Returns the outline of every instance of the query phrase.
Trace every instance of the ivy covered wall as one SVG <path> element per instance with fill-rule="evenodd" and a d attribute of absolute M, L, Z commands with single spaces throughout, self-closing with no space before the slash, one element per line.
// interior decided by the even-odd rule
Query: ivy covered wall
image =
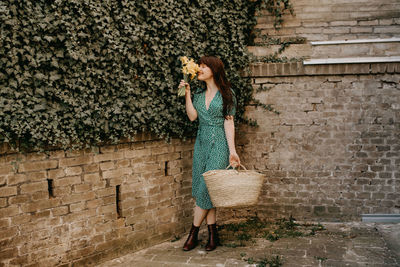
<path fill-rule="evenodd" d="M 114 142 L 142 131 L 152 132 L 161 137 L 191 137 L 195 132 L 197 123 L 191 123 L 185 116 L 184 99 L 176 96 L 177 87 L 181 78 L 179 57 L 184 55 L 197 59 L 203 55 L 217 55 L 225 62 L 229 78 L 238 97 L 238 121 L 244 121 L 243 108 L 251 99 L 251 85 L 247 79 L 240 77 L 240 71 L 246 68 L 249 62 L 246 46 L 251 38 L 251 30 L 256 22 L 254 15 L 256 8 L 274 1 L 250 1 L 246 0 L 214 1 L 150 0 L 142 1 L 104 0 L 43 1 L 45 0 L 0 2 L 0 142 L 7 142 L 21 149 L 26 147 L 42 149 L 54 146 L 65 148 L 80 148 L 107 142 Z"/>

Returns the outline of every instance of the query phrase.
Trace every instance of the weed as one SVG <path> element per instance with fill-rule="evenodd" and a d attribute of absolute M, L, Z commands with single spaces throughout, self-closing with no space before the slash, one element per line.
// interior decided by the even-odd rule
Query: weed
<path fill-rule="evenodd" d="M 281 257 L 279 256 L 269 258 L 265 257 L 256 261 L 252 258 L 245 259 L 246 262 L 250 264 L 256 264 L 257 267 L 268 267 L 266 266 L 273 267 L 278 267 L 282 266 L 283 262 Z"/>
<path fill-rule="evenodd" d="M 276 233 L 275 235 L 273 231 L 272 233 L 265 233 L 264 238 L 272 242 L 278 240 L 280 238 Z"/>
<path fill-rule="evenodd" d="M 299 224 L 293 216 L 289 216 L 289 218 L 283 218 L 279 219 L 274 222 L 262 221 L 257 217 L 253 217 L 244 222 L 234 223 L 223 225 L 219 228 L 221 231 L 221 239 L 224 240 L 234 241 L 235 245 L 239 243 L 240 246 L 245 246 L 247 241 L 251 241 L 255 242 L 252 238 L 264 238 L 272 242 L 276 241 L 282 238 L 286 238 L 290 237 L 292 238 L 304 236 L 311 236 L 315 235 L 317 231 L 325 230 L 325 227 L 320 224 Z"/>
<path fill-rule="evenodd" d="M 252 239 L 252 235 L 251 235 L 247 233 L 242 233 L 238 235 L 237 234 L 237 239 L 243 241 L 248 241 Z"/>
<path fill-rule="evenodd" d="M 318 223 L 317 226 L 318 230 L 326 230 L 326 229 L 322 224 Z"/>
<path fill-rule="evenodd" d="M 327 258 L 326 257 L 314 256 L 314 258 L 321 262 L 323 262 L 327 260 Z"/>
<path fill-rule="evenodd" d="M 254 259 L 252 257 L 247 259 L 247 263 L 252 264 L 254 263 Z"/>
<path fill-rule="evenodd" d="M 289 237 L 297 237 L 304 236 L 304 233 L 299 231 L 293 230 L 289 231 L 287 231 L 286 236 Z"/>
<path fill-rule="evenodd" d="M 239 247 L 243 247 L 245 246 L 241 241 L 238 245 L 238 243 L 227 243 L 225 244 L 224 242 L 223 246 L 233 248 Z"/>
<path fill-rule="evenodd" d="M 288 221 L 286 218 L 278 219 L 279 220 L 275 223 L 278 224 L 280 229 L 287 229 L 291 230 L 296 228 L 296 227 L 300 225 L 295 222 L 295 218 L 291 217 L 293 216 L 291 214 Z"/>
<path fill-rule="evenodd" d="M 181 237 L 180 236 L 176 236 L 175 234 L 174 239 L 173 239 L 169 242 L 175 242 L 181 239 Z"/>

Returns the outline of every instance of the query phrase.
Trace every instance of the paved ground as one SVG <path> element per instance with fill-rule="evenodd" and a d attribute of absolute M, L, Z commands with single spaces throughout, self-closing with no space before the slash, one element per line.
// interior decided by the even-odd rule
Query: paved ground
<path fill-rule="evenodd" d="M 214 266 L 219 267 L 242 266 L 269 266 L 264 263 L 272 260 L 276 264 L 271 266 L 391 266 L 400 266 L 400 224 L 388 224 L 354 223 L 322 223 L 326 230 L 316 232 L 316 234 L 311 236 L 292 237 L 282 238 L 276 241 L 272 242 L 262 238 L 256 238 L 244 247 L 234 247 L 222 246 L 211 252 L 204 252 L 204 246 L 206 239 L 206 232 L 201 232 L 202 242 L 200 246 L 189 252 L 185 252 L 181 249 L 186 237 L 176 242 L 167 242 L 104 263 L 98 266 L 105 267 L 125 267 L 129 266 L 146 267 L 152 267 L 167 266 L 171 267 L 190 266 Z M 278 255 L 279 262 L 275 261 Z"/>

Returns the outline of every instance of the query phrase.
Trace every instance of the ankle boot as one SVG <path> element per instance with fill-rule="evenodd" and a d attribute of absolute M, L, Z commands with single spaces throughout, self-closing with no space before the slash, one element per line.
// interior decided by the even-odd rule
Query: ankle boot
<path fill-rule="evenodd" d="M 183 247 L 184 252 L 185 251 L 187 251 L 191 250 L 197 246 L 198 242 L 198 237 L 199 227 L 194 226 L 194 224 L 192 224 L 192 228 L 191 229 L 188 237 Z"/>
<path fill-rule="evenodd" d="M 219 243 L 219 238 L 217 230 L 216 224 L 210 224 L 212 225 L 208 225 L 208 227 L 209 239 L 205 248 L 206 251 L 211 251 L 215 249 Z"/>

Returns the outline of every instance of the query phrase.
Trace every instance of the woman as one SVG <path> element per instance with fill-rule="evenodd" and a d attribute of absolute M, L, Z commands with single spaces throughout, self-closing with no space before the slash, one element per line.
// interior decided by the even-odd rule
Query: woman
<path fill-rule="evenodd" d="M 198 243 L 198 234 L 201 223 L 205 219 L 208 226 L 209 235 L 209 239 L 205 248 L 208 252 L 214 250 L 219 242 L 216 225 L 216 209 L 212 203 L 202 174 L 208 170 L 221 169 L 225 169 L 229 164 L 235 168 L 241 163 L 235 149 L 234 138 L 234 122 L 233 117 L 235 113 L 235 107 L 236 101 L 233 92 L 227 79 L 222 61 L 218 58 L 210 56 L 205 56 L 199 59 L 199 71 L 197 76 L 198 80 L 206 82 L 206 90 L 199 90 L 195 92 L 192 103 L 190 85 L 182 80 L 179 87 L 185 86 L 186 111 L 190 120 L 193 121 L 199 118 L 199 127 L 194 148 L 192 176 L 192 194 L 196 202 L 193 224 L 188 237 L 182 249 L 188 251 L 196 247 Z"/>

